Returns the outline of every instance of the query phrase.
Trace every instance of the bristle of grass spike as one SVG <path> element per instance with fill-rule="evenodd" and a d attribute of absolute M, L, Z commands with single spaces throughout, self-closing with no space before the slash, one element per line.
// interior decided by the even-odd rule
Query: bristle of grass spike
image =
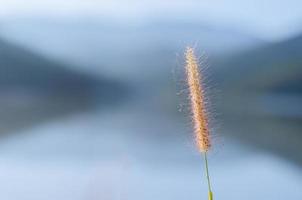
<path fill-rule="evenodd" d="M 194 125 L 194 129 L 196 141 L 198 147 L 201 152 L 207 152 L 211 145 L 209 137 L 208 119 L 206 114 L 204 92 L 203 88 L 201 84 L 201 77 L 199 71 L 198 61 L 194 53 L 194 49 L 188 46 L 185 53 L 186 61 L 186 65 L 187 83 L 189 87 L 189 95 L 191 103 L 192 117 Z"/>

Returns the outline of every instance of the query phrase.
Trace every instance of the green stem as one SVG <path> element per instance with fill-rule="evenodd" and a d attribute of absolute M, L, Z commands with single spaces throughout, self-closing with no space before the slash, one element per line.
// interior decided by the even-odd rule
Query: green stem
<path fill-rule="evenodd" d="M 210 177 L 208 167 L 208 165 L 207 152 L 204 152 L 204 153 L 205 169 L 207 181 L 208 186 L 208 190 L 209 200 L 213 200 L 213 194 L 211 188 Z"/>

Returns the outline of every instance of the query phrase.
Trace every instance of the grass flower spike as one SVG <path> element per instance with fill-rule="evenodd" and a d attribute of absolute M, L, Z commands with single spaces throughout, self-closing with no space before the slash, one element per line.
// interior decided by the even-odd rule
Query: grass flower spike
<path fill-rule="evenodd" d="M 198 147 L 201 152 L 205 152 L 209 150 L 210 146 L 211 146 L 209 137 L 208 120 L 206 114 L 203 89 L 201 83 L 201 79 L 198 66 L 198 62 L 194 54 L 194 50 L 191 48 L 187 48 L 185 56 L 186 56 L 186 64 L 187 82 L 189 87 L 191 106 L 192 116 L 194 124 L 194 128 L 196 140 Z"/>
<path fill-rule="evenodd" d="M 204 91 L 201 82 L 201 76 L 199 70 L 198 60 L 194 53 L 194 48 L 188 47 L 185 53 L 186 60 L 186 64 L 185 69 L 186 67 L 187 82 L 189 89 L 189 97 L 191 105 L 192 118 L 194 125 L 194 129 L 196 141 L 199 150 L 204 156 L 206 175 L 207 179 L 209 196 L 209 200 L 213 200 L 213 194 L 211 188 L 208 166 L 207 153 L 211 146 L 211 142 L 210 140 L 209 133 L 208 120 L 205 105 Z"/>

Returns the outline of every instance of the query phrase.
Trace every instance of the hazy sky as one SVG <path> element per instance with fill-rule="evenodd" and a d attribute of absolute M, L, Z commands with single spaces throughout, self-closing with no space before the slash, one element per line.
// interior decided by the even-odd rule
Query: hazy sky
<path fill-rule="evenodd" d="M 255 35 L 262 38 L 272 40 L 276 40 L 285 38 L 300 32 L 302 19 L 302 1 L 300 0 L 244 0 L 154 0 L 85 0 L 12 0 L 0 0 L 0 18 L 5 19 L 9 19 L 13 17 L 22 17 L 26 16 L 39 17 L 71 18 L 94 17 L 112 19 L 122 22 L 141 23 L 154 18 L 159 19 L 165 18 L 172 19 L 183 19 L 204 21 L 210 23 L 229 26 Z"/>

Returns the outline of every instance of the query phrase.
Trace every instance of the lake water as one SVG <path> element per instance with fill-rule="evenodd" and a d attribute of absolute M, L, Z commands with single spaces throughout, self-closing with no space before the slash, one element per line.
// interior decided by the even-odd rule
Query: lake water
<path fill-rule="evenodd" d="M 22 199 L 27 200 L 59 200 L 110 199 L 114 200 L 125 199 L 175 199 L 206 199 L 207 191 L 202 157 L 196 152 L 186 128 L 174 118 L 169 118 L 163 113 L 153 112 L 138 104 L 131 103 L 108 111 L 97 110 L 72 116 L 64 119 L 47 123 L 14 135 L 1 141 L 0 148 L 0 198 L 8 200 Z M 302 175 L 300 169 L 279 158 L 243 145 L 240 142 L 221 136 L 221 140 L 214 147 L 209 157 L 210 171 L 215 199 L 243 199 L 247 200 L 262 199 L 301 199 Z"/>

